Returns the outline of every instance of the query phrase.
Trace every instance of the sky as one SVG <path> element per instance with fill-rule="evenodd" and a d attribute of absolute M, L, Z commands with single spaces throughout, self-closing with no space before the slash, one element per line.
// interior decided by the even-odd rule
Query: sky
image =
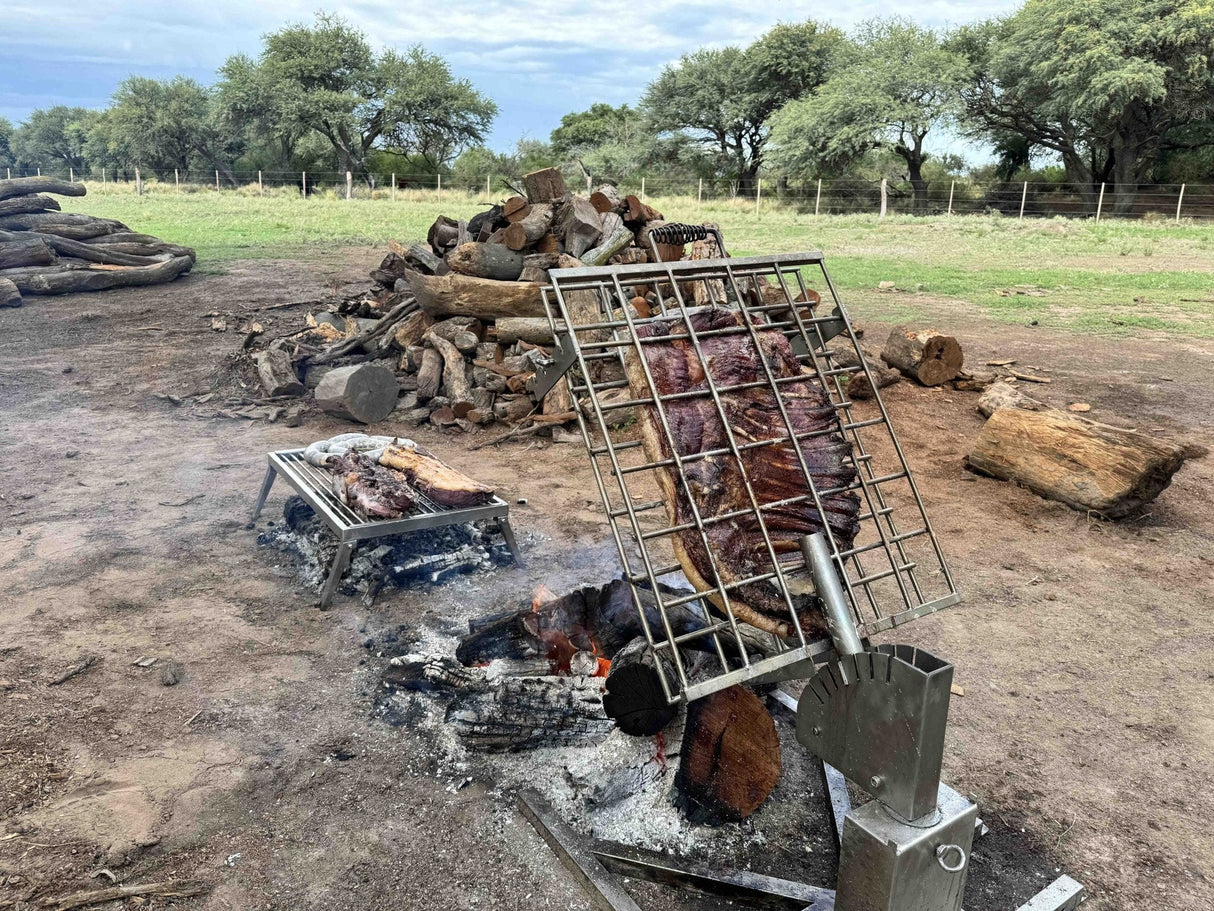
<path fill-rule="evenodd" d="M 647 3 L 634 0 L 471 0 L 361 0 L 357 2 L 224 0 L 178 0 L 171 4 L 138 0 L 91 8 L 74 0 L 6 0 L 0 27 L 0 116 L 18 124 L 34 109 L 61 104 L 102 108 L 120 81 L 131 73 L 163 80 L 179 73 L 210 85 L 218 68 L 231 53 L 258 54 L 261 36 L 288 22 L 310 21 L 318 7 L 338 12 L 364 31 L 373 45 L 405 47 L 418 42 L 447 59 L 458 77 L 466 78 L 498 104 L 500 111 L 488 144 L 497 150 L 509 150 L 519 138 L 546 139 L 563 114 L 587 108 L 594 102 L 634 103 L 665 64 L 698 47 L 749 43 L 778 22 L 797 22 L 811 17 L 845 28 L 873 16 L 901 15 L 934 27 L 947 26 L 1003 14 L 1020 5 L 1020 0 L 921 0 L 912 4 L 890 0 L 665 0 Z"/>

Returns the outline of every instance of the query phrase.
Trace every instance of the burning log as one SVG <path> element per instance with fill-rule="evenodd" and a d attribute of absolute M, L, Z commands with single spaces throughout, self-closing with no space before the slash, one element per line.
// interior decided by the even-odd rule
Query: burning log
<path fill-rule="evenodd" d="M 899 326 L 892 331 L 881 356 L 886 363 L 926 386 L 936 386 L 955 378 L 963 366 L 963 352 L 958 341 L 933 329 L 918 329 L 908 326 Z"/>
<path fill-rule="evenodd" d="M 734 686 L 691 703 L 688 708 L 679 766 L 675 777 L 676 803 L 689 819 L 698 823 L 718 824 L 745 819 L 762 805 L 776 785 L 782 771 L 779 739 L 773 718 L 761 699 L 747 688 Z"/>
<path fill-rule="evenodd" d="M 599 742 L 610 732 L 613 723 L 604 715 L 600 698 L 601 681 L 585 677 L 502 677 L 490 680 L 481 668 L 469 668 L 447 658 L 394 658 L 384 674 L 384 682 L 407 691 L 428 692 L 449 700 L 444 717 L 469 748 L 493 752 L 517 751 L 545 746 Z"/>
<path fill-rule="evenodd" d="M 608 717 L 612 718 L 624 733 L 634 736 L 648 736 L 657 734 L 668 726 L 678 714 L 677 706 L 670 703 L 662 686 L 658 668 L 659 663 L 668 686 L 677 687 L 677 675 L 672 662 L 666 653 L 659 653 L 660 657 L 656 657 L 642 636 L 631 642 L 612 658 L 603 696 L 603 707 Z"/>
<path fill-rule="evenodd" d="M 991 414 L 966 460 L 969 467 L 982 473 L 1021 484 L 1045 498 L 1057 500 L 1073 508 L 1113 518 L 1123 518 L 1155 499 L 1169 484 L 1186 457 L 1182 447 L 1138 433 L 1076 417 L 1051 409 L 1037 412 L 1014 408 L 1000 408 Z"/>

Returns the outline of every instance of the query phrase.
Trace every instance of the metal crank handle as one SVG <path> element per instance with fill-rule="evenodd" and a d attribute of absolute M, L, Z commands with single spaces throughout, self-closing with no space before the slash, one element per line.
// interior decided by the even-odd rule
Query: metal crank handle
<path fill-rule="evenodd" d="M 726 255 L 722 236 L 718 228 L 701 225 L 692 225 L 680 223 L 662 225 L 647 232 L 649 244 L 654 257 L 654 262 L 660 262 L 662 258 L 658 255 L 657 244 L 667 244 L 681 246 L 711 237 L 715 238 L 721 257 Z"/>
<path fill-rule="evenodd" d="M 964 849 L 956 844 L 942 844 L 936 847 L 935 855 L 938 863 L 943 870 L 950 873 L 958 873 L 965 869 L 968 858 Z M 947 856 L 955 852 L 958 858 L 957 862 L 951 866 L 946 860 Z"/>

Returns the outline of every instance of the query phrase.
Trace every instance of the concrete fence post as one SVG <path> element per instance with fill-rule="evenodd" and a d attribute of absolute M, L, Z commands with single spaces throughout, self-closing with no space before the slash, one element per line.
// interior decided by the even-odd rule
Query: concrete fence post
<path fill-rule="evenodd" d="M 215 173 L 215 187 L 218 192 L 220 189 L 219 171 L 216 168 Z"/>
<path fill-rule="evenodd" d="M 822 181 L 820 177 L 817 181 L 817 188 L 815 204 L 815 217 L 819 216 L 822 185 Z"/>
<path fill-rule="evenodd" d="M 306 170 L 301 173 L 301 192 L 303 197 L 306 198 L 307 193 Z"/>
<path fill-rule="evenodd" d="M 142 196 L 143 189 L 140 168 L 136 166 L 135 171 L 135 177 L 137 196 Z"/>
<path fill-rule="evenodd" d="M 880 188 L 880 207 L 879 218 L 885 218 L 887 215 L 888 193 L 887 178 L 882 178 Z"/>
<path fill-rule="evenodd" d="M 1186 185 L 1182 183 L 1178 199 L 1175 219 L 1177 224 L 1179 224 L 1181 216 L 1181 209 L 1183 201 Z"/>
<path fill-rule="evenodd" d="M 349 200 L 352 198 L 352 171 L 346 171 L 346 199 Z"/>
<path fill-rule="evenodd" d="M 1102 182 L 1099 195 L 1095 221 L 1098 223 L 1101 218 L 1103 202 L 1106 184 Z"/>
<path fill-rule="evenodd" d="M 642 176 L 641 181 L 641 201 L 643 205 L 646 199 L 645 178 L 646 177 Z"/>
<path fill-rule="evenodd" d="M 439 199 L 441 202 L 442 185 L 442 177 L 440 172 L 437 176 L 437 180 L 436 184 L 438 201 Z"/>
<path fill-rule="evenodd" d="M 1019 213 L 1019 220 L 1023 222 L 1027 196 L 1027 187 L 1028 183 L 1026 180 L 1023 185 L 1022 196 Z"/>
<path fill-rule="evenodd" d="M 757 177 L 756 190 L 756 213 L 759 215 L 762 189 L 762 179 Z"/>
<path fill-rule="evenodd" d="M 176 167 L 174 170 L 176 192 L 180 193 L 180 188 L 179 171 Z"/>
<path fill-rule="evenodd" d="M 701 177 L 698 182 L 697 202 L 702 204 L 703 178 Z"/>
<path fill-rule="evenodd" d="M 74 183 L 74 169 L 71 167 L 69 167 L 69 183 Z"/>
<path fill-rule="evenodd" d="M 492 193 L 491 186 L 491 174 L 486 174 L 486 196 L 490 198 Z"/>
<path fill-rule="evenodd" d="M 947 215 L 950 216 L 953 214 L 953 205 L 955 186 L 955 180 L 951 181 L 949 197 Z"/>
<path fill-rule="evenodd" d="M 262 172 L 259 168 L 258 175 L 258 179 L 259 195 L 264 195 L 264 188 L 262 178 Z"/>

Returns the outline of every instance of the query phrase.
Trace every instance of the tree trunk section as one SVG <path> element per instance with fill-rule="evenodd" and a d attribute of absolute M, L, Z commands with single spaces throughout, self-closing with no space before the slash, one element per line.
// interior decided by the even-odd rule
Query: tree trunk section
<path fill-rule="evenodd" d="M 579 258 L 584 265 L 591 266 L 600 266 L 606 264 L 610 258 L 631 244 L 635 239 L 632 231 L 622 224 L 613 234 L 605 237 L 599 245 L 587 251 Z"/>
<path fill-rule="evenodd" d="M 439 352 L 444 361 L 443 374 L 443 384 L 446 397 L 450 400 L 451 406 L 457 417 L 462 417 L 473 408 L 471 389 L 467 379 L 464 356 L 455 345 L 432 330 L 426 337 L 426 342 Z"/>
<path fill-rule="evenodd" d="M 48 196 L 35 195 L 15 197 L 5 200 L 0 200 L 0 216 L 22 214 L 28 214 L 60 210 L 60 205 L 58 201 Z"/>
<path fill-rule="evenodd" d="M 1134 432 L 1073 417 L 1054 410 L 1036 412 L 1013 408 L 1000 408 L 990 416 L 966 460 L 970 468 L 1000 479 L 1016 482 L 1046 498 L 1060 501 L 1078 510 L 1097 513 L 1110 518 L 1122 518 L 1141 509 L 1166 488 L 1184 460 L 1184 451 L 1175 445 Z"/>
<path fill-rule="evenodd" d="M 782 774 L 780 745 L 773 718 L 760 698 L 744 687 L 734 686 L 689 704 L 679 767 L 674 784 L 678 797 L 676 801 L 687 817 L 694 822 L 717 824 L 745 819 L 763 803 Z"/>
<path fill-rule="evenodd" d="M 1040 411 L 1047 408 L 1044 404 L 1026 395 L 1017 388 L 1006 382 L 995 382 L 985 389 L 979 399 L 977 409 L 984 416 L 988 418 L 1001 408 L 1015 408 L 1032 411 Z"/>
<path fill-rule="evenodd" d="M 474 243 L 462 244 L 447 255 L 446 262 L 453 271 L 464 275 L 506 281 L 518 281 L 524 267 L 524 255 L 500 244 Z"/>
<path fill-rule="evenodd" d="M 553 207 L 546 204 L 531 205 L 531 209 L 526 217 L 510 225 L 503 234 L 503 242 L 510 250 L 520 251 L 535 244 L 550 231 L 553 220 Z"/>
<path fill-rule="evenodd" d="M 566 252 L 570 255 L 579 257 L 599 240 L 601 235 L 601 223 L 600 216 L 591 203 L 583 197 L 571 196 L 561 208 L 557 233 L 563 238 Z"/>
<path fill-rule="evenodd" d="M 152 285 L 171 281 L 191 268 L 193 261 L 191 257 L 179 256 L 153 266 L 119 267 L 73 263 L 62 263 L 52 266 L 6 270 L 0 273 L 0 278 L 8 278 L 25 294 L 48 295 L 103 290 L 114 288 Z"/>
<path fill-rule="evenodd" d="M 0 200 L 40 193 L 52 193 L 65 196 L 80 197 L 86 195 L 86 187 L 81 183 L 75 183 L 52 177 L 38 176 L 0 180 Z"/>
<path fill-rule="evenodd" d="M 542 317 L 546 315 L 539 284 L 527 282 L 503 282 L 452 273 L 440 276 L 428 276 L 410 271 L 408 279 L 421 308 L 433 316 L 473 316 L 486 321 L 494 321 L 502 316 Z"/>
<path fill-rule="evenodd" d="M 670 704 L 662 687 L 657 666 L 660 662 L 668 687 L 677 688 L 677 676 L 674 666 L 665 652 L 657 659 L 642 636 L 634 640 L 612 658 L 610 670 L 606 679 L 603 706 L 608 717 L 612 718 L 623 732 L 632 736 L 652 736 L 666 728 L 677 715 L 677 705 Z"/>
<path fill-rule="evenodd" d="M 417 371 L 418 385 L 416 391 L 417 398 L 420 403 L 424 403 L 437 396 L 442 383 L 442 377 L 444 362 L 442 355 L 435 349 L 429 347 L 423 351 L 421 363 Z"/>
<path fill-rule="evenodd" d="M 938 332 L 934 329 L 915 329 L 909 326 L 899 326 L 891 332 L 882 355 L 883 361 L 926 386 L 936 386 L 955 378 L 963 365 L 963 351 L 956 339 Z"/>
<path fill-rule="evenodd" d="M 54 265 L 58 258 L 53 248 L 40 236 L 30 236 L 14 233 L 6 236 L 20 239 L 0 240 L 0 269 L 6 269 L 30 266 Z"/>
<path fill-rule="evenodd" d="M 524 175 L 522 179 L 527 198 L 531 204 L 548 203 L 567 196 L 568 192 L 564 179 L 559 169 L 555 168 L 546 168 Z"/>
<path fill-rule="evenodd" d="M 604 184 L 595 189 L 589 197 L 589 202 L 598 213 L 621 212 L 624 208 L 624 201 L 617 188 L 609 184 Z"/>
<path fill-rule="evenodd" d="M 350 420 L 368 424 L 383 420 L 394 410 L 399 393 L 399 385 L 393 372 L 381 366 L 370 364 L 361 364 L 352 366 L 337 368 L 326 373 L 314 391 L 314 396 L 318 406 L 327 413 Z"/>

